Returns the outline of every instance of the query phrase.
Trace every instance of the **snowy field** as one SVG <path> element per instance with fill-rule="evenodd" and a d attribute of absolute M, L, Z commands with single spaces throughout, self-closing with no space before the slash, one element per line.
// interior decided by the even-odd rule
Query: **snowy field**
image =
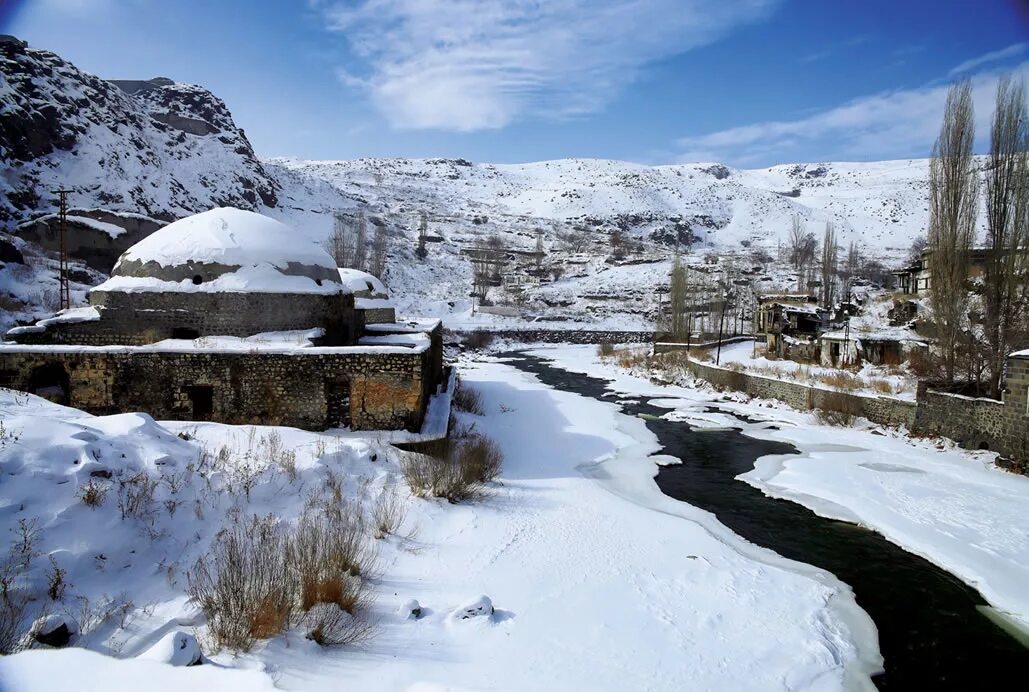
<path fill-rule="evenodd" d="M 496 439 L 507 458 L 500 479 L 483 499 L 459 505 L 410 497 L 399 472 L 397 453 L 368 440 L 284 429 L 155 422 L 140 414 L 94 417 L 29 396 L 4 391 L 0 406 L 7 434 L 1 453 L 0 515 L 13 540 L 21 519 L 34 523 L 33 559 L 17 588 L 34 591 L 50 613 L 92 613 L 77 644 L 97 654 L 79 651 L 31 651 L 0 659 L 4 689 L 180 689 L 186 685 L 215 689 L 449 689 L 681 689 L 826 690 L 870 687 L 868 676 L 880 666 L 874 625 L 855 604 L 850 589 L 819 569 L 793 563 L 741 540 L 705 513 L 661 495 L 654 484 L 656 441 L 640 420 L 621 415 L 614 405 L 552 390 L 501 362 L 465 364 L 464 379 L 483 396 L 485 416 L 461 415 L 462 423 Z M 360 646 L 324 649 L 293 630 L 238 656 L 206 649 L 210 665 L 179 670 L 152 658 L 166 658 L 161 640 L 179 630 L 206 641 L 202 615 L 186 600 L 184 572 L 208 547 L 229 513 L 255 512 L 294 522 L 308 496 L 331 484 L 344 498 L 366 508 L 391 488 L 403 498 L 408 514 L 396 534 L 368 542 L 378 553 L 379 568 L 373 581 L 375 637 Z M 151 513 L 122 518 L 126 501 L 115 488 L 101 507 L 85 506 L 81 490 L 103 470 L 112 471 L 114 484 L 142 471 L 159 480 Z M 295 453 L 295 470 L 287 463 L 254 468 L 270 446 Z M 492 599 L 493 615 L 462 620 L 459 613 L 483 594 Z M 45 594 L 53 563 L 65 571 L 66 590 L 56 601 Z M 206 450 L 220 460 L 201 475 L 196 467 Z M 422 605 L 422 618 L 412 620 L 405 605 L 414 598 Z"/>
<path fill-rule="evenodd" d="M 963 450 L 945 439 L 913 439 L 900 432 L 859 420 L 852 429 L 820 425 L 814 414 L 792 409 L 778 402 L 750 400 L 739 394 L 721 395 L 699 380 L 689 387 L 663 387 L 632 375 L 610 363 L 600 361 L 592 347 L 551 347 L 534 352 L 567 369 L 611 380 L 614 391 L 654 397 L 654 404 L 671 409 L 667 417 L 701 427 L 733 425 L 751 436 L 791 443 L 801 454 L 759 458 L 754 471 L 739 477 L 770 496 L 796 501 L 823 516 L 857 523 L 879 532 L 894 543 L 933 562 L 977 589 L 998 613 L 1022 629 L 1029 630 L 1029 528 L 1024 510 L 1029 499 L 1029 479 L 1003 471 L 994 465 L 995 453 Z M 703 411 L 715 400 L 721 408 L 761 421 L 751 426 L 734 417 Z M 774 421 L 779 431 L 765 430 L 767 421 Z"/>

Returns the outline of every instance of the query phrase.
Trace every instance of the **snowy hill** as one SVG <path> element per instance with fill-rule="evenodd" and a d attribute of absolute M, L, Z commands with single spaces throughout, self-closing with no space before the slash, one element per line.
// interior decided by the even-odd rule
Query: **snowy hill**
<path fill-rule="evenodd" d="M 797 215 L 818 235 L 827 220 L 836 224 L 842 244 L 857 240 L 865 254 L 893 263 L 925 229 L 928 214 L 925 160 L 861 163 L 792 164 L 757 170 L 733 169 L 717 163 L 651 166 L 609 160 L 571 159 L 522 164 L 473 163 L 462 159 L 364 159 L 352 161 L 261 160 L 234 121 L 226 105 L 206 89 L 165 79 L 108 81 L 81 71 L 57 55 L 8 37 L 0 40 L 0 224 L 11 231 L 20 226 L 23 238 L 11 241 L 40 259 L 44 251 L 23 242 L 52 235 L 45 227 L 33 236 L 26 231 L 28 221 L 53 222 L 54 188 L 71 188 L 69 203 L 84 232 L 99 228 L 97 242 L 116 256 L 139 238 L 107 223 L 141 216 L 163 222 L 223 205 L 257 211 L 284 221 L 312 240 L 324 240 L 332 230 L 334 213 L 361 204 L 372 224 L 387 229 L 391 244 L 385 279 L 403 312 L 449 316 L 452 322 L 512 322 L 502 316 L 471 315 L 472 265 L 468 253 L 494 235 L 512 252 L 507 274 L 521 282 L 516 291 L 492 287 L 492 301 L 517 302 L 520 318 L 599 323 L 644 328 L 653 319 L 655 285 L 666 279 L 672 247 L 695 241 L 691 263 L 713 256 L 753 270 L 757 250 L 773 254 Z M 53 282 L 49 265 L 41 260 L 0 269 L 0 295 L 8 304 L 1 328 L 43 314 L 50 306 L 44 289 Z M 427 259 L 414 254 L 420 213 L 427 213 L 432 241 Z M 760 267 L 765 284 L 788 285 L 792 280 L 781 267 Z M 611 239 L 620 230 L 633 243 L 624 257 L 612 256 Z M 523 254 L 535 252 L 539 238 L 547 255 L 539 265 Z M 87 283 L 73 285 L 74 294 L 81 297 Z"/>
<path fill-rule="evenodd" d="M 844 242 L 855 240 L 872 248 L 907 247 L 915 236 L 924 232 L 927 215 L 927 160 L 863 163 L 791 164 L 756 170 L 733 169 L 719 164 L 691 164 L 653 167 L 619 161 L 570 159 L 523 164 L 478 164 L 459 159 L 364 159 L 352 161 L 308 161 L 277 159 L 273 162 L 308 177 L 327 181 L 352 197 L 399 212 L 423 208 L 438 218 L 486 216 L 526 231 L 540 225 L 548 230 L 581 224 L 598 229 L 621 227 L 641 237 L 672 240 L 683 231 L 710 245 L 737 246 L 742 241 L 771 245 L 786 234 L 794 215 L 819 226 L 826 221 L 834 221 Z"/>

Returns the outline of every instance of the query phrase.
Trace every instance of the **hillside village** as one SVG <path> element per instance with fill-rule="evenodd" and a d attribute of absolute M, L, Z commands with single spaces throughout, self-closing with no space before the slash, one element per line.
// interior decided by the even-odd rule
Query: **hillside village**
<path fill-rule="evenodd" d="M 77 677 L 113 689 L 459 689 L 911 689 L 919 679 L 949 689 L 1003 680 L 1029 662 L 1025 500 L 1029 495 L 1029 136 L 1006 153 L 964 154 L 964 240 L 945 239 L 939 167 L 959 156 L 861 163 L 819 162 L 744 169 L 711 162 L 648 166 L 597 158 L 496 165 L 452 158 L 329 161 L 259 157 L 224 102 L 205 88 L 168 79 L 106 80 L 11 35 L 0 38 L 0 528 L 0 689 L 66 689 Z M 1025 93 L 1016 89 L 1012 108 L 1025 115 Z M 897 642 L 920 637 L 933 641 L 907 650 Z"/>

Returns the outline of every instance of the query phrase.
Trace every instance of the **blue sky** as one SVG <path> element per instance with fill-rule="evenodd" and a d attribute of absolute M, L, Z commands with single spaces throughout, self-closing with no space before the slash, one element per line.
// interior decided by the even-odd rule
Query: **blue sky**
<path fill-rule="evenodd" d="M 225 100 L 261 155 L 329 159 L 370 156 L 461 157 L 479 161 L 516 162 L 576 156 L 624 159 L 648 163 L 714 160 L 752 168 L 793 161 L 871 160 L 927 156 L 936 133 L 948 82 L 969 76 L 975 85 L 981 147 L 985 145 L 994 82 L 1003 70 L 1029 76 L 1029 0 L 346 0 L 0 0 L 0 30 L 61 54 L 85 70 L 110 78 L 166 77 L 203 85 Z"/>

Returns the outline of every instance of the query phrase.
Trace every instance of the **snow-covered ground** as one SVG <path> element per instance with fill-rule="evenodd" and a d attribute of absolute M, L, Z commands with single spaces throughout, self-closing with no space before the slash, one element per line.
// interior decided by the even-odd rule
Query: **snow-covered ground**
<path fill-rule="evenodd" d="M 794 410 L 778 402 L 750 400 L 738 394 L 726 397 L 700 382 L 688 387 L 664 387 L 635 376 L 598 357 L 591 347 L 566 346 L 541 349 L 534 354 L 553 360 L 562 367 L 611 380 L 614 391 L 653 397 L 655 405 L 670 408 L 668 417 L 701 427 L 729 425 L 742 428 L 746 435 L 791 443 L 801 454 L 765 457 L 757 461 L 755 470 L 739 477 L 767 494 L 803 504 L 822 516 L 858 523 L 879 532 L 894 543 L 933 562 L 977 589 L 991 605 L 1024 630 L 1029 628 L 1029 528 L 1024 510 L 1029 499 L 1029 478 L 1009 473 L 994 466 L 995 453 L 963 450 L 947 440 L 914 439 L 901 432 L 861 422 L 850 428 L 820 425 L 813 413 Z M 703 411 L 716 399 L 720 407 L 763 422 L 752 425 L 727 416 Z M 779 430 L 768 430 L 767 421 L 774 421 Z"/>
<path fill-rule="evenodd" d="M 0 391 L 0 410 L 7 433 L 0 454 L 0 517 L 16 531 L 22 518 L 36 529 L 31 563 L 18 588 L 35 590 L 51 611 L 93 612 L 78 644 L 121 661 L 64 651 L 32 651 L 0 659 L 5 689 L 130 689 L 144 678 L 154 690 L 187 683 L 221 689 L 259 689 L 270 682 L 283 689 L 615 689 L 834 689 L 871 686 L 867 676 L 879 667 L 875 627 L 854 602 L 850 589 L 819 569 L 791 562 L 741 540 L 706 513 L 661 495 L 654 483 L 656 441 L 641 421 L 619 413 L 615 405 L 551 390 L 502 362 L 479 362 L 463 366 L 464 379 L 483 396 L 485 415 L 460 414 L 461 422 L 496 439 L 507 459 L 500 478 L 483 500 L 459 505 L 410 497 L 399 472 L 397 453 L 371 440 L 287 429 L 156 422 L 141 414 L 95 417 L 22 394 Z M 375 541 L 380 567 L 374 580 L 376 637 L 363 646 L 324 650 L 295 631 L 240 655 L 214 654 L 215 666 L 178 670 L 135 658 L 176 628 L 204 635 L 202 619 L 185 597 L 183 572 L 206 550 L 232 507 L 294 521 L 309 494 L 324 488 L 330 478 L 339 478 L 343 495 L 365 507 L 389 487 L 397 488 L 409 512 L 397 535 Z M 150 511 L 122 518 L 126 499 L 118 484 L 142 471 L 158 481 Z M 110 494 L 101 506 L 90 508 L 80 500 L 84 485 L 107 482 L 98 471 L 111 471 Z M 461 620 L 454 614 L 484 593 L 497 608 L 493 616 Z M 66 593 L 56 602 L 44 595 L 51 562 L 66 571 Z M 295 472 L 284 461 L 263 466 L 273 450 L 295 452 Z M 422 605 L 422 619 L 410 620 L 402 606 L 413 598 Z"/>

